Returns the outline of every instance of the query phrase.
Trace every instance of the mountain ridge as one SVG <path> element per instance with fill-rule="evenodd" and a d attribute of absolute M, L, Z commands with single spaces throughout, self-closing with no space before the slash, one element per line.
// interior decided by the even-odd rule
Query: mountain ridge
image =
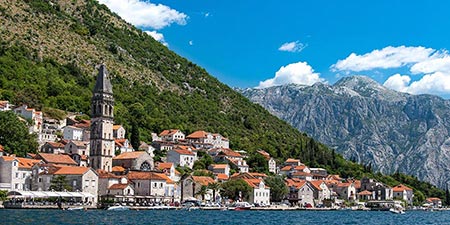
<path fill-rule="evenodd" d="M 398 171 L 413 175 L 439 186 L 445 188 L 449 182 L 450 178 L 447 166 L 450 161 L 450 101 L 437 96 L 427 95 L 413 95 L 397 92 L 386 88 L 367 77 L 355 76 L 341 79 L 333 85 L 326 85 L 300 86 L 290 85 L 271 87 L 264 89 L 248 89 L 240 91 L 252 101 L 261 105 L 278 117 L 286 121 L 301 131 L 309 134 L 314 138 L 334 148 L 348 159 L 353 159 L 363 164 L 372 164 L 373 168 L 388 174 Z"/>

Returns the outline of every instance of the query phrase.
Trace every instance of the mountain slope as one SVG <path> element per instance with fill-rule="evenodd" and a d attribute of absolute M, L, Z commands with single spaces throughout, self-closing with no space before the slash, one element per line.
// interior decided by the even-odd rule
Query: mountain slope
<path fill-rule="evenodd" d="M 115 122 L 122 124 L 130 131 L 132 122 L 139 125 L 141 140 L 149 141 L 151 132 L 159 132 L 164 129 L 177 128 L 189 133 L 200 129 L 220 133 L 230 138 L 232 149 L 247 149 L 251 153 L 258 149 L 263 149 L 279 159 L 291 157 L 302 158 L 305 162 L 315 166 L 323 166 L 335 171 L 354 173 L 361 173 L 360 166 L 343 160 L 341 156 L 336 156 L 322 144 L 315 142 L 286 123 L 273 116 L 260 106 L 252 103 L 244 97 L 208 74 L 205 70 L 177 55 L 145 33 L 135 28 L 112 13 L 104 6 L 92 0 L 77 1 L 67 0 L 52 1 L 44 0 L 0 0 L 0 19 L 2 23 L 0 30 L 0 99 L 10 100 L 17 105 L 24 103 L 39 109 L 55 108 L 89 115 L 90 101 L 96 72 L 95 65 L 104 62 L 113 78 L 115 102 Z"/>
<path fill-rule="evenodd" d="M 301 131 L 305 132 L 320 141 L 334 148 L 345 157 L 367 165 L 371 164 L 375 169 L 388 174 L 398 171 L 413 175 L 442 187 L 446 187 L 450 180 L 450 170 L 448 166 L 450 162 L 450 101 L 432 95 L 411 95 L 397 92 L 388 89 L 367 77 L 355 76 L 341 79 L 333 85 L 317 84 L 312 86 L 290 85 L 281 86 L 264 89 L 246 89 L 241 92 L 254 102 L 258 103 L 280 118 L 288 122 Z"/>

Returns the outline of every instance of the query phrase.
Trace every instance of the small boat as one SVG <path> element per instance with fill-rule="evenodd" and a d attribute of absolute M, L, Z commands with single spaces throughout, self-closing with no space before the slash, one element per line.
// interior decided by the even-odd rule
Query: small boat
<path fill-rule="evenodd" d="M 397 214 L 404 214 L 405 212 L 402 206 L 398 204 L 395 204 L 394 207 L 389 209 L 390 212 Z"/>
<path fill-rule="evenodd" d="M 234 210 L 237 211 L 243 210 L 247 210 L 251 209 L 252 206 L 247 202 L 236 202 L 234 206 Z"/>
<path fill-rule="evenodd" d="M 127 206 L 117 205 L 116 205 L 114 206 L 108 207 L 107 210 L 119 211 L 128 210 L 131 208 Z"/>
<path fill-rule="evenodd" d="M 82 207 L 70 207 L 66 209 L 69 211 L 78 211 L 83 210 L 86 208 Z"/>

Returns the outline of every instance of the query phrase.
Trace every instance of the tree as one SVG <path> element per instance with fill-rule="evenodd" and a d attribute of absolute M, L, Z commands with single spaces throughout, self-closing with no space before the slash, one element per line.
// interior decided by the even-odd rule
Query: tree
<path fill-rule="evenodd" d="M 137 151 L 140 145 L 140 137 L 138 124 L 135 122 L 132 123 L 131 135 L 130 140 L 131 138 L 131 144 L 134 149 L 135 150 Z"/>
<path fill-rule="evenodd" d="M 217 201 L 216 200 L 216 191 L 219 191 L 221 188 L 221 184 L 217 182 L 213 182 L 215 183 L 210 183 L 208 186 L 208 188 L 212 190 L 213 192 L 213 202 Z"/>
<path fill-rule="evenodd" d="M 231 180 L 226 182 L 222 184 L 222 196 L 235 200 L 239 199 L 240 197 L 243 199 L 248 199 L 248 198 L 252 192 L 252 188 L 245 181 L 241 179 L 237 179 L 235 180 Z"/>
<path fill-rule="evenodd" d="M 199 191 L 194 194 L 197 195 L 201 195 L 202 199 L 203 202 L 205 196 L 207 193 L 207 188 L 208 190 L 207 186 L 203 185 L 202 185 Z"/>
<path fill-rule="evenodd" d="M 270 187 L 270 198 L 271 202 L 281 202 L 285 197 L 288 194 L 289 190 L 287 186 L 284 181 L 282 176 L 270 176 L 265 179 L 265 184 Z"/>
<path fill-rule="evenodd" d="M 7 199 L 7 191 L 5 190 L 0 190 L 0 201 L 3 201 Z"/>
<path fill-rule="evenodd" d="M 247 161 L 249 168 L 252 168 L 254 172 L 268 173 L 268 163 L 265 157 L 262 155 L 258 153 L 250 155 L 250 156 Z"/>
<path fill-rule="evenodd" d="M 62 175 L 56 175 L 58 176 L 54 176 L 51 181 L 50 189 L 56 191 L 72 191 L 72 187 L 69 185 L 67 179 L 66 181 L 66 176 Z"/>
<path fill-rule="evenodd" d="M 0 144 L 4 146 L 5 151 L 11 154 L 15 154 L 18 156 L 25 157 L 27 153 L 34 153 L 37 151 L 38 145 L 35 134 L 30 134 L 27 126 L 24 121 L 20 120 L 17 115 L 10 111 L 6 112 L 0 112 Z"/>

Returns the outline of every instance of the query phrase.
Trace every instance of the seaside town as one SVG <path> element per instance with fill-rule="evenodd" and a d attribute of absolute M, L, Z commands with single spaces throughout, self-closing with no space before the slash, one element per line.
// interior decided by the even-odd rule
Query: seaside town
<path fill-rule="evenodd" d="M 111 82 L 105 66 L 101 65 L 97 76 L 91 104 L 91 120 L 77 119 L 76 113 L 61 120 L 45 117 L 43 113 L 25 105 L 15 106 L 7 101 L 0 101 L 0 111 L 11 111 L 29 124 L 29 132 L 37 135 L 40 150 L 35 154 L 28 153 L 24 158 L 8 153 L 0 145 L 0 190 L 7 191 L 7 197 L 2 206 L 6 208 L 49 208 L 74 210 L 103 208 L 110 209 L 179 209 L 183 208 L 196 209 L 306 209 L 322 210 L 329 209 L 351 209 L 364 210 L 373 209 L 412 208 L 414 199 L 413 189 L 402 184 L 392 187 L 372 179 L 364 178 L 359 180 L 328 173 L 325 168 L 312 168 L 302 163 L 301 159 L 290 158 L 280 162 L 262 149 L 256 152 L 268 169 L 267 173 L 256 172 L 249 165 L 247 151 L 230 149 L 230 140 L 219 133 L 200 130 L 190 133 L 174 128 L 169 128 L 151 136 L 151 143 L 140 142 L 140 146 L 132 146 L 122 125 L 114 123 L 114 99 Z M 442 201 L 438 198 L 428 198 L 422 205 L 428 208 L 442 208 Z"/>

